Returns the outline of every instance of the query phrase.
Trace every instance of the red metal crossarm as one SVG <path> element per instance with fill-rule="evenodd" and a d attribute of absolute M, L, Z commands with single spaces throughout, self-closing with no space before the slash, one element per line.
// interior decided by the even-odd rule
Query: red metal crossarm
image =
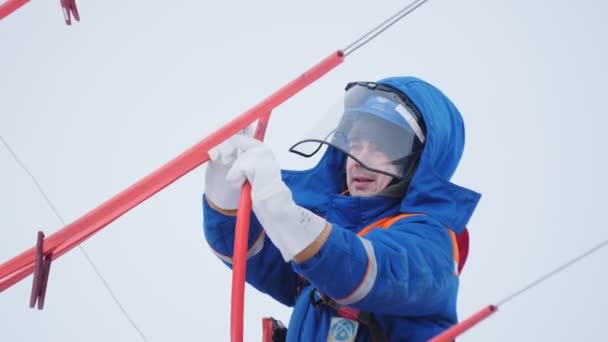
<path fill-rule="evenodd" d="M 79 244 L 145 200 L 172 183 L 193 169 L 209 160 L 208 151 L 215 146 L 270 112 L 276 107 L 331 70 L 343 61 L 343 55 L 341 51 L 336 51 L 316 65 L 259 103 L 155 171 L 92 210 L 80 218 L 44 239 L 43 250 L 44 257 L 52 254 L 54 259 L 59 257 Z M 1 292 L 32 273 L 34 269 L 36 253 L 35 246 L 0 265 L 0 292 Z"/>
<path fill-rule="evenodd" d="M 21 7 L 26 4 L 30 0 L 7 0 L 0 4 L 0 20 L 1 20 Z"/>

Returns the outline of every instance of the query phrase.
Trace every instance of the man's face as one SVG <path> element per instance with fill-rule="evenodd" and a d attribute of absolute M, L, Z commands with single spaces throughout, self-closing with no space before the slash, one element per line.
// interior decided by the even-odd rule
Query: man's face
<path fill-rule="evenodd" d="M 348 157 L 346 164 L 346 170 L 347 186 L 351 196 L 372 196 L 378 194 L 389 185 L 393 177 L 368 170 L 353 159 Z M 397 166 L 393 165 L 385 153 L 377 149 L 375 145 L 366 140 L 360 139 L 355 139 L 350 141 L 349 152 L 367 166 L 383 171 L 395 174 L 398 172 Z"/>

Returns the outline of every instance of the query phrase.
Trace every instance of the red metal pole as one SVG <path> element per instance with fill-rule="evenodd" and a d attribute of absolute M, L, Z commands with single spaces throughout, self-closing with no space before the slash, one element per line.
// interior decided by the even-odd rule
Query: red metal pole
<path fill-rule="evenodd" d="M 232 342 L 238 342 L 243 341 L 244 294 L 246 273 L 246 262 L 248 246 L 247 244 L 250 220 L 251 206 L 251 186 L 249 182 L 245 182 L 242 188 L 238 206 L 236 228 L 234 245 L 233 266 L 232 282 L 231 305 L 231 329 L 230 334 Z"/>
<path fill-rule="evenodd" d="M 455 340 L 455 338 L 459 336 L 470 328 L 486 318 L 498 310 L 498 306 L 490 305 L 486 307 L 460 323 L 453 326 L 447 330 L 428 341 L 431 342 L 451 342 Z"/>
<path fill-rule="evenodd" d="M 247 181 L 243 186 L 240 197 L 238 206 L 236 228 L 234 245 L 231 312 L 231 342 L 243 342 L 244 287 L 245 289 L 246 268 L 248 245 L 247 246 L 251 209 L 251 186 Z M 341 52 L 337 51 L 303 74 L 291 83 L 293 84 L 300 83 L 299 87 L 303 88 L 316 80 L 340 64 L 343 60 L 343 56 Z M 272 108 L 259 120 L 254 137 L 259 140 L 263 140 Z M 284 100 L 277 99 L 281 104 Z"/>
<path fill-rule="evenodd" d="M 264 115 L 340 64 L 344 58 L 341 51 L 336 51 L 267 98 L 262 101 L 155 171 L 92 210 L 83 216 L 48 237 L 44 240 L 43 255 L 52 253 L 54 260 L 79 244 L 139 204 L 209 159 L 208 150 L 214 147 Z M 30 248 L 19 255 L 0 265 L 0 293 L 33 272 L 36 252 L 35 248 Z"/>
<path fill-rule="evenodd" d="M 0 7 L 0 20 L 1 20 L 28 2 L 30 1 L 28 0 L 8 0 L 1 4 Z"/>
<path fill-rule="evenodd" d="M 246 267 L 248 248 L 248 240 L 250 219 L 252 202 L 251 199 L 251 186 L 249 182 L 245 182 L 242 188 L 239 200 L 236 223 L 236 228 L 234 244 L 233 267 L 231 307 L 231 341 L 243 341 L 244 311 L 244 295 L 246 272 Z M 259 119 L 254 137 L 263 142 L 268 123 L 270 118 L 270 111 L 268 114 Z"/>

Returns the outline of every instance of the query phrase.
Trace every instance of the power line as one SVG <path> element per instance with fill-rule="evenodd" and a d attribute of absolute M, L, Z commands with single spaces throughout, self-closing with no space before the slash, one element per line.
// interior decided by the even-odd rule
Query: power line
<path fill-rule="evenodd" d="M 137 332 L 143 341 L 148 342 L 148 340 L 141 329 L 137 325 L 118 299 L 112 290 L 109 284 L 103 276 L 83 246 L 77 245 L 85 257 L 85 258 L 103 284 L 109 294 L 124 316 L 130 323 Z M 34 183 L 38 190 L 58 219 L 64 226 L 66 225 L 65 221 L 56 208 L 34 175 L 29 170 L 2 136 L 0 136 L 0 139 L 6 148 L 15 160 L 20 166 L 29 176 Z"/>
<path fill-rule="evenodd" d="M 423 4 L 429 0 L 415 0 L 402 9 L 362 36 L 342 50 L 345 57 L 352 53 L 358 49 L 363 46 L 389 28 L 397 22 L 407 15 L 412 12 Z"/>
<path fill-rule="evenodd" d="M 559 273 L 564 270 L 570 267 L 579 262 L 585 258 L 596 252 L 600 249 L 608 245 L 608 240 L 605 240 L 597 245 L 551 271 L 535 280 L 519 290 L 511 294 L 498 302 L 495 306 L 500 306 L 522 294 Z"/>

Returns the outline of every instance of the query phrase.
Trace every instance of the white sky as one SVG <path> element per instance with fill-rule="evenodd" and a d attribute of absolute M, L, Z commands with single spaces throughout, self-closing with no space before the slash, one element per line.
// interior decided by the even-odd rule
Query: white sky
<path fill-rule="evenodd" d="M 82 21 L 69 27 L 64 24 L 58 1 L 33 1 L 0 22 L 0 135 L 6 139 L 42 185 L 63 217 L 71 222 L 174 157 L 335 50 L 343 47 L 407 4 L 402 1 L 305 1 L 210 2 L 77 1 Z M 464 115 L 467 134 L 465 153 L 454 181 L 484 194 L 469 226 L 472 236 L 470 258 L 462 278 L 458 310 L 462 319 L 488 304 L 495 303 L 550 270 L 607 238 L 603 213 L 607 190 L 605 81 L 608 77 L 607 20 L 608 6 L 603 0 L 561 1 L 456 1 L 432 0 L 346 60 L 343 65 L 275 111 L 267 139 L 286 168 L 304 167 L 305 163 L 285 150 L 320 121 L 330 106 L 340 99 L 345 83 L 355 80 L 376 80 L 387 76 L 416 75 L 440 87 L 456 104 Z M 211 254 L 202 236 L 200 198 L 205 180 L 202 166 L 107 227 L 83 245 L 130 314 L 151 341 L 228 340 L 231 273 Z M 78 249 L 53 262 L 44 312 L 28 309 L 31 277 L 0 295 L 0 341 L 139 341 L 138 335 L 117 308 Z M 565 341 L 602 339 L 608 302 L 607 251 L 603 250 L 501 308 L 496 315 L 462 337 L 461 341 Z M 37 229 L 50 234 L 62 226 L 7 150 L 0 146 L 0 261 L 5 261 L 34 244 Z M 273 315 L 287 321 L 291 311 L 250 289 L 246 290 L 245 341 L 260 340 L 260 317 Z"/>

